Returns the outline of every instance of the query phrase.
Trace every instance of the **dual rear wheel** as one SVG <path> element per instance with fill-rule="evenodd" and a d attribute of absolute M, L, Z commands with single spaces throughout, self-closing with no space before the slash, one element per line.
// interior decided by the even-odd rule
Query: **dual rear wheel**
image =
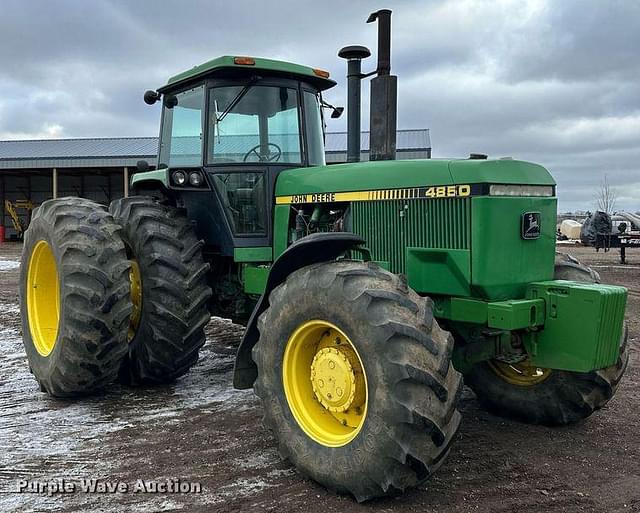
<path fill-rule="evenodd" d="M 24 344 L 30 367 L 42 390 L 60 398 L 96 392 L 117 380 L 130 384 L 171 382 L 186 372 L 197 361 L 199 349 L 205 341 L 204 328 L 209 319 L 207 303 L 211 293 L 206 281 L 207 266 L 202 259 L 201 246 L 183 212 L 149 198 L 126 198 L 111 204 L 111 212 L 96 203 L 80 198 L 65 198 L 44 202 L 35 212 L 30 226 L 25 235 L 21 267 L 21 312 Z"/>

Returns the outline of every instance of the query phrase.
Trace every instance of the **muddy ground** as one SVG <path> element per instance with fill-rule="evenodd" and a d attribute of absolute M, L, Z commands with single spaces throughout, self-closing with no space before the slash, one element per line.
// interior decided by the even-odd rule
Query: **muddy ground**
<path fill-rule="evenodd" d="M 481 410 L 472 392 L 466 389 L 460 407 L 464 417 L 460 433 L 449 457 L 436 476 L 421 488 L 398 498 L 379 500 L 360 506 L 347 497 L 336 496 L 304 478 L 278 457 L 275 440 L 261 425 L 261 408 L 251 391 L 234 391 L 230 384 L 234 348 L 243 330 L 223 320 L 211 321 L 207 342 L 197 367 L 172 387 L 133 389 L 115 386 L 104 396 L 80 401 L 59 401 L 40 393 L 29 372 L 21 343 L 17 291 L 19 246 L 7 244 L 0 246 L 0 511 L 139 512 L 162 511 L 215 512 L 256 511 L 324 511 L 534 512 L 640 512 L 640 322 L 640 251 L 629 253 L 628 266 L 619 265 L 617 253 L 596 253 L 592 248 L 571 248 L 571 252 L 598 269 L 605 282 L 627 285 L 636 291 L 629 299 L 627 314 L 630 324 L 631 364 L 616 396 L 606 408 L 578 425 L 552 429 L 525 425 L 495 417 Z M 54 495 L 15 492 L 18 480 L 50 480 L 62 477 L 73 483 L 92 478 L 129 483 L 128 493 L 91 494 L 79 492 Z M 200 483 L 203 492 L 183 495 L 170 493 L 134 493 L 130 490 L 138 479 L 163 482 L 169 479 Z"/>

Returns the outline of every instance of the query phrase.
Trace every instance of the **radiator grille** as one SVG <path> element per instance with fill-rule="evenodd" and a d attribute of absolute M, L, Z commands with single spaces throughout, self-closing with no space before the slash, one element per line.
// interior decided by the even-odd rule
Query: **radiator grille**
<path fill-rule="evenodd" d="M 374 260 L 390 262 L 390 271 L 397 273 L 405 273 L 405 248 L 410 247 L 449 249 L 470 249 L 470 198 L 445 198 L 441 199 L 372 201 L 352 202 L 353 231 L 365 239 Z"/>

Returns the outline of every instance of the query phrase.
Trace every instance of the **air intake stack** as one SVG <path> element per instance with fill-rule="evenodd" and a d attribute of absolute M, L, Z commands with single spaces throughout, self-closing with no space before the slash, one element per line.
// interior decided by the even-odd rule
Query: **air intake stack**
<path fill-rule="evenodd" d="M 338 53 L 338 56 L 347 60 L 347 162 L 360 162 L 361 142 L 360 136 L 361 130 L 361 79 L 366 76 L 361 73 L 361 65 L 362 59 L 369 57 L 371 53 L 369 49 L 363 46 L 355 45 L 343 47 Z"/>

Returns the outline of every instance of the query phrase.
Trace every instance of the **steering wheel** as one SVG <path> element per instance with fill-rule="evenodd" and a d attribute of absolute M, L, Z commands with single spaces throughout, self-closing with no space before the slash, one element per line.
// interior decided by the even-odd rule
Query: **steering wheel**
<path fill-rule="evenodd" d="M 261 154 L 258 150 L 263 146 L 259 144 L 247 151 L 243 158 L 243 162 L 246 162 L 252 153 L 258 158 L 260 162 L 278 162 L 282 154 L 281 148 L 275 143 L 269 142 L 267 145 L 268 148 L 273 147 L 277 150 L 274 153 L 270 152 L 266 155 Z"/>

